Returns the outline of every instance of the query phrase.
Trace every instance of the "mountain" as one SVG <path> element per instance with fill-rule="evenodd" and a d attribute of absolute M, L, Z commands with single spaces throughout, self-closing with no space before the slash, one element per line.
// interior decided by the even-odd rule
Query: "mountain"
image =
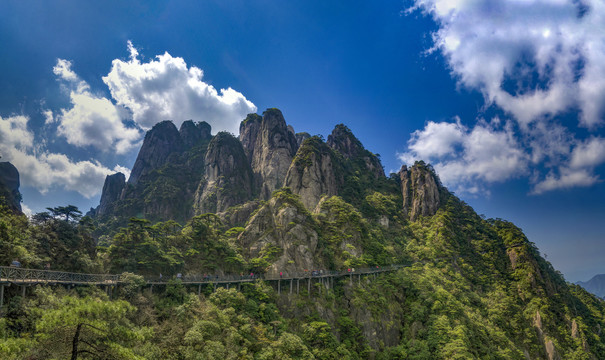
<path fill-rule="evenodd" d="M 16 167 L 9 162 L 0 162 L 0 196 L 1 204 L 7 206 L 10 210 L 21 213 L 21 195 L 19 191 L 20 182 L 19 173 Z"/>
<path fill-rule="evenodd" d="M 588 291 L 602 298 L 605 298 L 605 274 L 598 274 L 593 277 L 589 280 L 585 282 L 579 281 L 575 283 Z"/>
<path fill-rule="evenodd" d="M 567 283 L 516 225 L 501 219 L 484 219 L 446 188 L 430 165 L 420 161 L 386 177 L 378 155 L 366 149 L 345 124 L 336 125 L 325 141 L 322 136 L 295 132 L 278 109 L 267 109 L 262 115 L 250 114 L 241 122 L 239 138 L 222 131 L 213 136 L 207 123 L 185 122 L 178 132 L 171 122 L 160 123 L 148 132 L 128 182 L 121 174 L 107 176 L 99 207 L 92 211 L 104 271 L 129 272 L 150 277 L 180 273 L 192 277 L 251 273 L 269 276 L 284 274 L 309 274 L 311 270 L 348 270 L 404 263 L 408 266 L 374 277 L 341 279 L 326 288 L 318 282 L 297 294 L 280 294 L 262 281 L 237 290 L 208 291 L 201 298 L 183 285 L 168 285 L 165 293 L 136 296 L 137 322 L 155 330 L 141 352 L 151 351 L 151 358 L 191 358 L 216 348 L 222 358 L 250 354 L 259 358 L 446 359 L 492 358 L 497 359 L 605 359 L 605 303 L 578 286 Z M 222 311 L 215 325 L 208 322 L 206 310 L 215 306 Z M 278 348 L 290 355 L 265 355 Z"/>

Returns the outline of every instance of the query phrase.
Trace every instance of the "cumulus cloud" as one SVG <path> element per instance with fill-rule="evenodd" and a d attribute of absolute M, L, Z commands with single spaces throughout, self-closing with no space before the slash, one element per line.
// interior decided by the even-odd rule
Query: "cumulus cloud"
<path fill-rule="evenodd" d="M 462 85 L 481 90 L 489 103 L 494 103 L 511 114 L 523 125 L 545 116 L 557 115 L 571 107 L 579 107 L 581 125 L 591 128 L 602 124 L 605 111 L 605 43 L 602 35 L 605 31 L 605 3 L 599 0 L 547 0 L 520 1 L 498 0 L 461 1 L 441 0 L 415 0 L 415 9 L 421 9 L 432 16 L 439 25 L 439 30 L 433 34 L 435 49 L 441 52 L 447 60 L 452 72 Z"/>
<path fill-rule="evenodd" d="M 3 160 L 9 161 L 19 169 L 22 186 L 31 186 L 44 193 L 55 187 L 62 188 L 66 190 L 75 191 L 88 198 L 92 197 L 101 191 L 105 176 L 123 168 L 118 166 L 113 171 L 96 161 L 73 161 L 63 154 L 52 153 L 45 150 L 36 145 L 34 134 L 27 128 L 29 119 L 25 116 L 14 116 L 5 118 L 0 117 L 0 154 Z"/>
<path fill-rule="evenodd" d="M 150 129 L 155 123 L 168 119 L 174 120 L 177 126 L 185 120 L 190 119 L 207 122 L 212 126 L 214 131 L 226 130 L 234 133 L 238 132 L 240 122 L 248 113 L 256 112 L 257 107 L 242 94 L 231 88 L 217 90 L 211 85 L 203 81 L 203 71 L 197 67 L 187 65 L 183 58 L 170 56 L 167 52 L 148 62 L 141 62 L 138 58 L 138 52 L 132 44 L 128 42 L 130 57 L 127 61 L 117 59 L 112 62 L 111 72 L 102 79 L 109 88 L 112 97 L 118 104 L 127 108 L 132 112 L 133 120 L 143 129 Z"/>
<path fill-rule="evenodd" d="M 485 190 L 478 184 L 482 182 L 490 183 L 501 182 L 527 174 L 529 155 L 522 148 L 515 138 L 513 129 L 509 122 L 503 124 L 496 118 L 490 123 L 482 120 L 471 129 L 463 126 L 457 118 L 455 123 L 441 122 L 428 122 L 424 129 L 415 131 L 408 143 L 408 152 L 398 155 L 403 162 L 410 164 L 417 160 L 423 160 L 431 162 L 445 184 L 452 187 L 457 191 L 474 193 Z"/>
<path fill-rule="evenodd" d="M 68 109 L 63 109 L 57 117 L 59 122 L 58 133 L 66 139 L 69 144 L 82 147 L 91 146 L 103 151 L 114 150 L 119 154 L 125 153 L 132 149 L 140 139 L 142 134 L 138 129 L 126 126 L 120 114 L 120 110 L 109 99 L 93 94 L 90 90 L 90 86 L 84 81 L 79 78 L 75 72 L 71 70 L 71 62 L 59 58 L 53 71 L 60 79 L 66 81 L 70 86 L 69 92 L 72 107 Z M 49 117 L 52 119 L 52 112 Z M 47 124 L 49 118 L 47 114 Z"/>
<path fill-rule="evenodd" d="M 432 161 L 445 180 L 463 189 L 480 189 L 483 184 L 531 174 L 528 178 L 533 187 L 531 193 L 538 194 L 558 189 L 592 185 L 600 180 L 594 169 L 605 162 L 605 139 L 594 134 L 604 123 L 605 103 L 605 3 L 597 0 L 533 0 L 521 1 L 499 0 L 414 0 L 414 5 L 408 12 L 419 10 L 432 17 L 438 25 L 438 30 L 432 34 L 434 45 L 427 53 L 438 52 L 444 56 L 453 76 L 461 86 L 479 90 L 484 95 L 486 106 L 495 105 L 504 111 L 515 123 L 506 122 L 504 127 L 479 121 L 471 130 L 461 125 L 459 119 L 454 123 L 430 123 L 411 135 L 407 152 L 399 156 L 407 163 L 416 158 Z M 571 124 L 568 119 L 561 120 L 570 113 L 577 113 L 577 124 Z M 586 128 L 588 135 L 576 132 L 578 126 Z"/>

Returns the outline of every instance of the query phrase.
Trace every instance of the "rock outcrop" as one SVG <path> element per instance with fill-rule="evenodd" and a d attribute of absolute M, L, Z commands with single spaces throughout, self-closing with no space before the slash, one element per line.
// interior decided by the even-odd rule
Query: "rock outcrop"
<path fill-rule="evenodd" d="M 373 178 L 377 179 L 384 176 L 384 170 L 380 161 L 377 156 L 364 148 L 362 144 L 354 135 L 348 127 L 343 124 L 337 124 L 332 132 L 328 137 L 327 141 L 327 145 L 334 150 L 338 152 L 346 159 L 356 161 L 364 167 L 363 171 L 367 171 L 368 173 L 372 174 Z"/>
<path fill-rule="evenodd" d="M 422 162 L 418 162 L 408 170 L 407 166 L 403 165 L 399 173 L 403 198 L 403 209 L 410 221 L 415 221 L 421 216 L 431 216 L 435 214 L 441 204 L 440 195 L 441 186 L 439 180 L 431 169 Z"/>
<path fill-rule="evenodd" d="M 259 123 L 258 116 L 249 115 L 240 127 L 240 138 L 250 160 L 256 183 L 260 188 L 260 197 L 264 199 L 270 198 L 272 192 L 282 187 L 292 160 L 296 152 L 297 146 L 295 135 L 289 129 L 280 110 L 272 108 L 265 111 Z"/>
<path fill-rule="evenodd" d="M 339 186 L 343 182 L 342 173 L 334 152 L 319 137 L 315 136 L 307 139 L 299 149 L 288 170 L 285 181 L 285 186 L 290 188 L 292 192 L 299 195 L 306 208 L 312 211 L 320 201 L 323 196 L 328 196 L 337 195 Z"/>
<path fill-rule="evenodd" d="M 251 164 L 256 143 L 260 130 L 262 119 L 260 115 L 254 113 L 250 113 L 240 124 L 239 135 L 239 139 L 243 147 L 247 157 L 250 163 Z"/>
<path fill-rule="evenodd" d="M 170 121 L 164 121 L 155 125 L 146 135 L 143 143 L 131 172 L 128 183 L 133 185 L 146 175 L 165 164 L 172 154 L 178 154 L 182 153 L 184 146 L 183 141 L 175 125 Z"/>
<path fill-rule="evenodd" d="M 295 136 L 297 143 L 297 147 L 300 147 L 304 141 L 305 140 L 312 136 L 307 132 L 298 132 L 300 133 L 296 133 Z"/>
<path fill-rule="evenodd" d="M 285 188 L 274 193 L 273 197 L 256 212 L 249 221 L 244 231 L 239 235 L 238 240 L 245 252 L 245 256 L 251 264 L 257 264 L 264 269 L 266 265 L 269 265 L 267 273 L 276 274 L 280 272 L 289 273 L 301 272 L 306 269 L 312 269 L 321 268 L 321 264 L 316 263 L 315 258 L 319 235 L 316 230 L 317 226 L 312 216 L 302 205 L 298 196 L 294 195 L 289 189 Z"/>
<path fill-rule="evenodd" d="M 109 213 L 113 210 L 113 204 L 118 200 L 119 200 L 126 184 L 125 174 L 118 172 L 118 173 L 106 176 L 99 205 L 94 212 L 95 215 L 102 216 Z"/>
<path fill-rule="evenodd" d="M 0 162 L 0 197 L 2 197 L 4 205 L 13 211 L 21 212 L 21 195 L 19 191 L 20 182 L 19 173 L 16 167 L 9 162 Z M 0 203 L 2 203 L 2 199 L 0 199 Z"/>
<path fill-rule="evenodd" d="M 180 128 L 179 133 L 185 148 L 190 148 L 198 144 L 202 140 L 208 140 L 212 137 L 211 134 L 211 126 L 205 122 L 201 122 L 195 123 L 191 120 L 186 120 L 188 121 L 183 122 Z"/>
<path fill-rule="evenodd" d="M 242 145 L 237 139 L 227 132 L 219 132 L 209 143 L 205 158 L 205 176 L 197 190 L 195 203 L 196 213 L 221 212 L 232 206 L 243 203 L 251 199 L 254 193 L 253 180 L 253 175 Z"/>

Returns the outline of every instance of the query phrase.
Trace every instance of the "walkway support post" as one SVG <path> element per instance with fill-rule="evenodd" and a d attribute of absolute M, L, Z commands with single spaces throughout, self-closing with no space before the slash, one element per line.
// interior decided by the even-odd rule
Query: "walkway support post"
<path fill-rule="evenodd" d="M 22 287 L 22 298 L 24 298 L 26 294 L 26 287 L 24 284 Z"/>
<path fill-rule="evenodd" d="M 300 279 L 297 279 L 297 294 L 298 296 L 299 292 Z"/>
<path fill-rule="evenodd" d="M 312 279 L 308 278 L 308 294 L 310 297 L 311 293 L 311 289 L 310 284 L 311 280 Z"/>
<path fill-rule="evenodd" d="M 0 310 L 3 306 L 4 298 L 4 285 L 2 285 L 4 284 L 0 285 Z"/>
<path fill-rule="evenodd" d="M 198 284 L 198 296 L 200 296 L 201 292 L 201 284 Z"/>
<path fill-rule="evenodd" d="M 293 283 L 293 279 L 291 279 L 290 282 L 290 288 L 289 292 L 291 296 L 292 293 Z"/>
<path fill-rule="evenodd" d="M 281 280 L 278 280 L 278 293 L 280 296 L 281 292 Z"/>

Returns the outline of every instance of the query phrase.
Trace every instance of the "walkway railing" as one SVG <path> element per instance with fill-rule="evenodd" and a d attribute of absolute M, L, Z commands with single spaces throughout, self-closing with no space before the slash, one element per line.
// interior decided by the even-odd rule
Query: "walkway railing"
<path fill-rule="evenodd" d="M 401 264 L 378 267 L 374 267 L 336 271 L 322 270 L 312 270 L 308 271 L 283 273 L 282 276 L 275 274 L 217 275 L 186 275 L 179 277 L 147 277 L 146 282 L 154 284 L 164 284 L 174 279 L 178 279 L 185 283 L 195 284 L 212 283 L 234 283 L 254 281 L 258 279 L 269 281 L 312 278 L 340 277 L 352 275 L 362 275 L 393 271 L 403 267 L 412 266 L 408 264 Z M 90 274 L 45 270 L 0 266 L 0 283 L 27 284 L 81 284 L 112 285 L 123 282 L 120 274 Z"/>
<path fill-rule="evenodd" d="M 120 275 L 110 274 L 88 274 L 46 270 L 28 269 L 24 268 L 0 266 L 0 283 L 29 284 L 43 283 L 50 284 L 115 284 L 120 282 Z"/>

